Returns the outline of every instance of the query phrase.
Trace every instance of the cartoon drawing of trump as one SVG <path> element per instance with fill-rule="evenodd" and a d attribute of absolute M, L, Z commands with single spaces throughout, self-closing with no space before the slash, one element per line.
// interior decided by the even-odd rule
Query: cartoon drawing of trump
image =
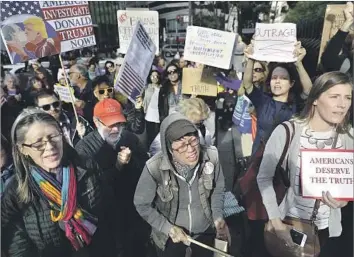
<path fill-rule="evenodd" d="M 37 59 L 38 58 L 39 58 L 51 55 L 57 54 L 61 51 L 55 47 L 55 43 L 53 39 L 52 38 L 48 38 L 48 34 L 46 29 L 46 25 L 42 18 L 38 17 L 33 17 L 26 19 L 23 23 L 25 28 L 25 32 L 28 42 L 35 46 L 34 47 L 33 51 Z"/>

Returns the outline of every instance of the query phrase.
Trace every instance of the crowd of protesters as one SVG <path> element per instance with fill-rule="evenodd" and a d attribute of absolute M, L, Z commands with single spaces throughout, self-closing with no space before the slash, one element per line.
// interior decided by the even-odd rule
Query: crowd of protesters
<path fill-rule="evenodd" d="M 328 44 L 321 58 L 322 74 L 314 79 L 309 76 L 302 62 L 307 50 L 298 42 L 295 48 L 296 63 L 267 63 L 252 59 L 253 42 L 244 48 L 244 63 L 220 72 L 231 79 L 243 80 L 240 89 L 235 90 L 220 84 L 217 98 L 182 94 L 183 68 L 204 68 L 201 64 L 188 62 L 180 55 L 167 64 L 163 56 L 156 56 L 146 82 L 146 87 L 133 103 L 116 89 L 118 74 L 124 59 L 120 56 L 105 62 L 104 69 L 100 68 L 98 57 L 88 50 L 66 55 L 66 69 L 61 69 L 56 56 L 52 58 L 51 67 L 47 71 L 38 60 L 29 64 L 31 75 L 26 84 L 22 84 L 17 76 L 2 71 L 1 104 L 1 247 L 3 256 L 39 256 L 43 257 L 68 256 L 99 257 L 176 256 L 213 256 L 213 252 L 190 243 L 190 237 L 212 247 L 216 237 L 238 247 L 230 252 L 236 256 L 264 257 L 273 256 L 265 244 L 264 229 L 272 230 L 288 249 L 296 248 L 290 235 L 289 227 L 283 223 L 284 218 L 310 220 L 316 201 L 302 197 L 300 187 L 300 149 L 339 149 L 352 150 L 354 141 L 352 116 L 353 66 L 353 40 L 348 33 L 354 15 L 346 10 L 345 22 Z M 353 257 L 353 202 L 335 200 L 329 192 L 324 192 L 314 222 L 317 227 L 320 241 L 321 257 Z M 235 152 L 236 170 L 232 172 L 237 183 L 262 148 L 263 156 L 255 182 L 258 186 L 262 201 L 267 215 L 267 219 L 254 219 L 236 190 L 226 191 L 224 173 L 220 161 L 216 144 L 218 126 L 225 131 L 231 131 L 234 138 Z M 283 151 L 287 136 L 284 126 L 292 127 L 293 138 L 287 149 L 289 185 L 282 199 L 278 201 L 273 183 L 277 167 Z M 74 98 L 73 104 L 61 101 L 54 84 L 66 86 L 66 72 Z M 240 238 L 233 235 L 242 226 L 247 232 Z M 238 122 L 233 121 L 234 112 L 241 110 Z M 234 223 L 241 216 L 249 220 Z M 145 133 L 147 140 L 140 140 Z"/>

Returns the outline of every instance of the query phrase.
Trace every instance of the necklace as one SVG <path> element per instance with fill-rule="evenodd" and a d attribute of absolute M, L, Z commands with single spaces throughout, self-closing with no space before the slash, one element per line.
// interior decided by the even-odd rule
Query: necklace
<path fill-rule="evenodd" d="M 331 146 L 332 145 L 334 141 L 334 137 L 332 136 L 328 138 L 316 138 L 314 135 L 314 131 L 309 128 L 308 127 L 305 131 L 305 134 L 308 140 L 308 141 L 311 145 L 315 145 L 317 149 L 324 149 L 326 145 L 327 146 Z"/>

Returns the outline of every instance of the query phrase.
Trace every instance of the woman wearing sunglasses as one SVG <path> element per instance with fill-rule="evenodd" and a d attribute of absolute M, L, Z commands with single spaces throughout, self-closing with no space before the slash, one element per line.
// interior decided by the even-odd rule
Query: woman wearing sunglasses
<path fill-rule="evenodd" d="M 146 127 L 148 140 L 147 145 L 150 145 L 151 143 L 159 132 L 160 128 L 160 121 L 158 107 L 158 99 L 159 93 L 161 86 L 161 77 L 160 73 L 156 70 L 151 70 L 147 80 L 148 84 L 144 91 L 142 95 L 143 101 L 143 106 L 145 114 Z"/>
<path fill-rule="evenodd" d="M 159 97 L 158 102 L 160 121 L 161 122 L 170 114 L 176 111 L 177 106 L 180 100 L 185 98 L 182 94 L 182 83 L 181 70 L 178 66 L 178 64 L 174 64 L 171 62 L 166 68 L 165 74 L 166 72 L 167 81 L 163 84 L 159 93 Z"/>
<path fill-rule="evenodd" d="M 38 109 L 25 109 L 17 118 L 12 129 L 11 136 L 13 144 L 13 153 L 15 177 L 9 183 L 2 196 L 1 205 L 2 251 L 9 256 L 49 256 L 53 257 L 66 256 L 113 256 L 112 252 L 108 253 L 109 249 L 114 249 L 114 245 L 109 245 L 108 231 L 109 226 L 103 217 L 101 192 L 102 188 L 101 180 L 106 174 L 93 170 L 88 169 L 72 147 L 65 140 L 58 122 L 50 115 Z"/>

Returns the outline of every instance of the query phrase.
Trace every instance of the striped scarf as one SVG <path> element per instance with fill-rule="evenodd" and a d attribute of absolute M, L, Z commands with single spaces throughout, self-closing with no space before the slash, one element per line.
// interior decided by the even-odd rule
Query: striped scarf
<path fill-rule="evenodd" d="M 62 183 L 58 182 L 51 174 L 36 167 L 32 167 L 31 171 L 32 179 L 32 185 L 34 189 L 44 200 L 48 201 L 51 208 L 50 214 L 52 222 L 61 222 L 63 223 L 66 236 L 70 241 L 73 247 L 78 250 L 86 245 L 90 244 L 92 235 L 94 234 L 96 229 L 97 219 L 82 209 L 77 204 L 77 200 L 76 196 L 77 190 L 77 183 L 74 169 L 71 165 L 70 167 L 64 167 L 61 171 Z"/>

